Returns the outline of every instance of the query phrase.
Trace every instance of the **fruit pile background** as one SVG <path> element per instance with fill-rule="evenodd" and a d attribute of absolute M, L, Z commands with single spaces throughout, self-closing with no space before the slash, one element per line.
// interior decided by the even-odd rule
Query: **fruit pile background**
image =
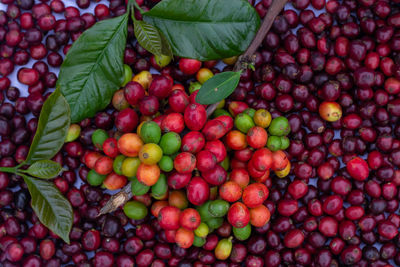
<path fill-rule="evenodd" d="M 291 224 L 295 221 L 297 225 L 304 225 L 303 228 L 307 228 L 307 223 L 309 223 L 311 229 L 316 223 L 315 219 L 318 215 L 318 207 L 316 207 L 322 203 L 316 203 L 315 209 L 308 207 L 308 210 L 315 210 L 315 215 L 314 220 L 307 210 L 307 206 L 301 207 L 299 212 L 294 215 L 290 213 L 290 201 L 287 201 L 286 207 L 289 211 L 285 212 L 285 204 L 281 204 L 280 214 L 287 214 L 287 216 L 282 216 L 281 219 L 275 217 L 275 226 L 274 231 L 266 231 L 269 229 L 262 229 L 262 227 L 253 233 L 254 238 L 251 239 L 252 244 L 247 245 L 247 250 L 241 247 L 240 243 L 234 243 L 234 252 L 236 244 L 237 253 L 239 254 L 245 252 L 243 257 L 240 261 L 244 261 L 247 267 L 254 261 L 255 266 L 260 266 L 261 259 L 266 266 L 268 265 L 264 261 L 267 256 L 271 261 L 268 266 L 279 266 L 273 260 L 279 258 L 276 254 L 278 249 L 285 245 L 285 246 L 290 248 L 281 250 L 280 262 L 287 260 L 282 257 L 286 256 L 288 261 L 292 260 L 307 267 L 311 263 L 310 254 L 303 248 L 305 247 L 309 250 L 317 254 L 322 263 L 325 257 L 330 258 L 326 255 L 328 250 L 335 251 L 334 242 L 332 241 L 326 241 L 331 237 L 325 237 L 317 231 L 313 232 L 316 234 L 309 234 L 306 239 L 301 248 L 295 249 L 292 245 L 287 243 L 283 244 L 283 239 L 276 234 L 283 229 L 279 229 L 279 226 L 286 230 L 282 231 L 283 232 L 291 231 L 293 237 L 291 240 L 295 245 L 299 241 L 297 232 L 293 231 Z M 400 264 L 399 242 L 398 237 L 391 243 L 384 239 L 380 240 L 380 237 L 375 234 L 373 238 L 371 235 L 372 231 L 365 231 L 363 238 L 360 230 L 360 226 L 357 222 L 357 226 L 350 223 L 348 226 L 344 225 L 342 229 L 345 229 L 337 235 L 342 236 L 337 241 L 339 245 L 343 243 L 342 239 L 344 239 L 350 242 L 344 246 L 347 248 L 353 246 L 362 248 L 366 246 L 365 241 L 369 241 L 368 247 L 374 247 L 378 250 L 371 248 L 369 252 L 362 252 L 363 256 L 362 257 L 364 262 L 370 262 L 373 266 L 385 266 L 384 261 L 390 262 L 394 266 L 398 266 L 395 264 Z M 397 192 L 398 184 L 395 187 L 395 196 L 387 199 L 382 194 L 383 189 L 380 187 L 385 183 L 391 183 L 389 182 L 385 182 L 385 175 L 388 175 L 387 172 L 382 171 L 382 176 L 381 180 L 382 184 L 371 185 L 369 192 L 359 189 L 354 189 L 357 187 L 353 185 L 352 195 L 354 206 L 360 206 L 364 201 L 364 197 L 359 195 L 368 195 L 368 198 L 374 195 L 375 191 L 379 191 L 376 196 L 376 201 L 371 203 L 367 210 L 374 216 L 382 216 L 383 212 L 387 206 L 392 204 L 387 204 L 393 199 L 399 199 Z M 85 251 L 81 249 L 79 243 L 82 243 L 81 238 L 84 232 L 87 236 L 99 234 L 97 233 L 90 233 L 90 229 L 95 227 L 95 225 L 92 221 L 88 221 L 86 226 L 83 222 L 80 228 L 76 227 L 73 230 L 72 235 L 79 237 L 72 241 L 72 245 L 61 250 L 57 249 L 56 254 L 59 253 L 61 259 L 63 256 L 76 263 L 81 260 L 86 261 L 86 257 L 90 259 L 94 257 L 95 253 L 93 252 Z M 112 250 L 119 251 L 124 245 L 119 243 L 116 237 L 121 234 L 121 230 L 117 228 L 120 226 L 119 219 L 123 217 L 123 212 L 121 210 L 115 213 L 116 216 L 110 216 L 105 219 L 101 227 L 104 237 L 101 246 L 103 250 L 114 251 Z M 321 179 L 308 179 L 311 177 L 317 177 L 315 172 L 318 166 L 309 166 L 314 164 L 308 164 L 301 166 L 293 164 L 295 168 L 294 172 L 297 177 L 306 179 L 308 182 L 308 191 L 313 193 L 308 193 L 306 197 L 309 200 L 313 199 L 317 193 L 317 189 L 326 192 L 333 191 L 330 189 L 333 185 L 323 182 L 317 184 L 317 180 L 323 180 Z M 312 142 L 320 142 L 318 135 L 318 129 L 314 130 L 315 127 L 319 127 L 324 124 L 317 120 L 316 119 L 315 125 L 307 126 L 314 132 L 310 134 L 309 129 L 305 133 L 305 130 L 296 132 L 293 136 L 293 140 L 297 139 L 296 136 L 309 134 L 308 143 L 301 144 L 301 141 L 295 141 L 295 145 L 288 149 L 292 155 L 296 154 L 297 161 L 302 161 L 302 154 L 304 151 L 304 146 L 307 146 L 311 150 L 315 148 L 315 144 Z M 124 228 L 131 236 L 135 235 L 141 237 L 140 239 L 144 240 L 148 239 L 148 243 L 144 246 L 151 247 L 155 245 L 154 237 L 154 229 L 144 224 L 141 227 L 141 231 L 130 230 L 134 224 L 141 225 L 140 221 L 131 220 Z M 175 245 L 170 245 L 173 251 L 169 251 L 169 254 L 174 254 L 173 258 L 183 266 L 189 266 L 189 263 L 184 262 L 185 257 L 190 257 L 191 251 L 181 249 Z M 354 131 L 348 130 L 346 134 L 346 129 L 342 129 L 342 133 L 336 130 L 334 132 L 331 127 L 329 130 L 325 131 L 325 137 L 330 140 L 343 138 L 346 139 L 346 136 L 350 136 L 356 132 Z M 21 67 L 16 67 L 12 74 L 8 75 L 12 85 L 19 88 L 22 96 L 24 97 L 28 96 L 28 87 L 18 82 L 17 75 L 18 69 Z M 341 194 L 346 195 L 347 193 L 348 179 L 354 179 L 349 176 L 342 179 L 337 179 L 337 188 L 334 193 L 337 195 Z M 73 181 L 75 178 L 74 187 L 79 188 L 85 184 L 79 177 L 79 169 L 76 172 L 76 177 L 71 173 L 65 175 L 62 180 L 68 180 Z M 270 192 L 270 202 L 275 203 L 276 209 L 280 209 L 277 204 L 283 197 L 279 190 L 275 189 Z M 142 249 L 139 241 L 133 238 L 131 241 L 130 247 L 124 251 L 131 255 L 136 254 L 135 249 Z M 287 179 L 274 179 L 275 187 L 287 191 L 290 179 L 286 178 Z M 297 194 L 302 194 L 297 189 L 303 189 L 303 183 L 298 181 L 291 184 L 291 190 L 289 186 L 289 193 L 293 196 Z M 82 10 L 82 12 L 86 12 L 93 13 L 95 5 L 102 3 L 108 5 L 109 1 L 101 1 L 94 3 L 92 1 L 87 9 Z M 332 149 L 327 153 L 343 150 L 337 147 L 341 146 L 339 141 L 329 147 Z M 215 257 L 202 251 L 205 264 L 207 261 L 207 257 L 214 260 L 209 260 L 211 265 L 211 263 L 215 262 Z M 335 173 L 335 175 L 329 174 L 330 169 L 328 167 L 326 171 L 322 170 L 318 175 L 322 176 L 326 175 L 335 177 L 339 173 Z M 337 169 L 345 167 L 341 159 L 338 161 L 331 159 L 332 163 L 338 164 Z M 170 250 L 159 244 L 158 251 L 159 255 L 163 255 L 165 251 Z M 67 0 L 69 1 L 63 1 L 66 6 L 73 6 L 77 7 L 75 1 Z M 325 10 L 315 10 L 311 6 L 307 9 L 312 9 L 317 16 L 325 12 Z M 344 146 L 356 146 L 355 141 L 348 138 L 348 143 Z M 93 191 L 91 196 L 84 196 L 87 198 L 98 198 L 98 192 Z M 398 224 L 400 224 L 400 216 L 395 215 L 391 218 Z M 32 67 L 35 61 L 31 59 L 24 67 Z M 221 70 L 225 67 L 225 64 L 221 62 L 215 67 Z M 58 73 L 58 68 L 49 67 L 49 71 L 56 73 Z M 347 217 L 343 208 L 339 210 L 342 214 L 337 216 Z M 37 229 L 37 233 L 33 235 L 39 235 L 43 233 L 44 229 Z M 6 10 L 6 5 L 0 3 L 0 10 Z M 288 3 L 284 9 L 294 9 L 290 3 Z M 240 93 L 238 91 L 234 93 L 233 97 L 240 98 Z M 346 154 L 354 155 L 358 147 Z M 329 213 L 324 211 L 333 217 L 336 217 L 336 212 Z M 329 229 L 320 231 L 329 235 Z M 344 207 L 349 209 L 350 205 L 347 201 Z M 331 202 L 340 201 L 333 197 L 332 196 Z M 365 159 L 367 158 L 367 154 L 365 153 L 361 157 Z M 151 73 L 159 73 L 152 68 Z M 115 192 L 105 190 L 105 192 L 111 194 Z M 74 263 L 73 266 L 86 266 L 82 264 L 79 265 Z M 348 251 L 349 257 L 353 256 L 349 255 L 355 251 Z M 63 16 L 55 14 L 57 19 Z M 215 265 L 222 264 L 219 266 L 225 266 L 224 263 L 218 263 Z M 28 115 L 27 120 L 33 117 L 32 115 Z M 15 191 L 19 191 L 18 187 L 12 189 Z M 370 220 L 364 223 L 369 226 Z M 357 232 L 357 236 L 353 236 L 353 232 Z M 299 128 L 302 123 L 299 118 Z M 382 250 L 382 244 L 387 247 Z M 291 30 L 296 33 L 297 29 L 298 28 Z M 221 229 L 221 236 L 225 235 Z M 381 125 L 380 127 L 384 128 L 387 125 Z M 389 213 L 397 214 L 398 213 L 393 211 Z M 45 231 L 43 238 L 48 234 Z M 354 244 L 349 241 L 353 238 Z M 348 259 L 342 256 L 343 261 Z M 311 101 L 310 108 L 314 105 Z M 354 252 L 357 253 L 361 253 L 361 250 Z M 62 50 L 58 54 L 63 55 Z M 326 222 L 329 228 L 330 222 Z M 331 243 L 331 249 L 327 244 Z M 167 255 L 165 259 L 171 259 Z M 45 265 L 48 266 L 59 266 L 55 264 L 56 265 Z M 286 69 L 289 73 L 290 76 L 290 69 Z M 228 233 L 227 237 L 233 235 Z M 311 169 L 314 171 L 311 176 Z M 85 244 L 89 247 L 92 244 Z M 387 212 L 385 216 L 390 216 Z M 339 265 L 343 263 L 335 262 Z M 102 266 L 99 262 L 97 266 Z M 121 262 L 119 266 L 124 266 Z M 360 94 L 364 93 L 367 94 L 367 92 L 361 92 Z M 382 129 L 383 133 L 387 130 Z M 389 253 L 393 253 L 388 256 L 386 255 Z M 98 259 L 101 260 L 107 261 L 106 259 Z M 326 195 L 323 201 L 326 201 Z M 352 87 L 351 91 L 356 87 Z M 303 194 L 300 198 L 304 198 Z M 353 227 L 357 227 L 357 229 L 353 229 Z M 44 256 L 47 252 L 43 252 Z M 235 266 L 234 262 L 231 266 Z M 236 263 L 236 267 L 240 264 Z M 348 105 L 351 109 L 351 104 Z M 382 199 L 385 199 L 383 204 Z M 161 265 L 153 265 L 156 266 L 163 266 Z M 351 118 L 349 120 L 352 124 Z M 393 190 L 391 188 L 386 190 Z M 317 199 L 314 203 L 319 201 Z M 278 211 L 274 210 L 276 214 Z M 291 219 L 288 218 L 293 215 Z M 28 227 L 33 226 L 29 224 Z M 45 247 L 46 243 L 42 246 Z M 120 261 L 123 262 L 124 258 Z M 344 176 L 347 174 L 341 174 Z M 149 255 L 145 255 L 144 258 Z M 262 234 L 263 238 L 260 237 Z M 331 135 L 330 137 L 326 135 Z M 310 206 L 314 204 L 309 204 Z M 239 255 L 239 260 L 241 255 Z M 146 261 L 146 259 L 141 260 Z M 332 204 L 336 205 L 337 203 Z"/>

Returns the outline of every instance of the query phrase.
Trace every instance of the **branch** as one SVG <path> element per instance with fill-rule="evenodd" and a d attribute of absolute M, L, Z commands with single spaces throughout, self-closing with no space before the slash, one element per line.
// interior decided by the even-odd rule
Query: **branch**
<path fill-rule="evenodd" d="M 263 20 L 262 24 L 253 40 L 250 45 L 245 52 L 245 53 L 240 56 L 239 57 L 232 71 L 238 71 L 247 69 L 249 65 L 254 65 L 256 56 L 255 57 L 255 53 L 269 31 L 275 19 L 284 7 L 288 0 L 274 0 L 269 8 L 267 13 Z M 215 110 L 219 103 L 208 105 L 207 110 L 207 116 L 209 117 Z"/>
<path fill-rule="evenodd" d="M 131 182 L 129 182 L 126 186 L 122 188 L 119 192 L 112 196 L 108 202 L 102 207 L 98 215 L 99 216 L 112 212 L 116 210 L 121 206 L 123 205 L 131 199 L 133 195 L 132 196 L 131 186 Z"/>
<path fill-rule="evenodd" d="M 247 49 L 244 54 L 239 57 L 233 69 L 234 71 L 238 71 L 247 69 L 250 64 L 254 64 L 255 60 L 255 53 L 261 44 L 272 25 L 276 17 L 281 11 L 285 5 L 289 0 L 274 0 L 269 8 L 267 13 L 255 37 Z M 113 212 L 132 198 L 131 183 L 128 183 L 121 191 L 112 196 L 110 200 L 102 208 L 98 216 L 108 213 Z M 207 110 L 207 117 L 209 117 L 215 110 L 219 103 L 208 105 Z"/>

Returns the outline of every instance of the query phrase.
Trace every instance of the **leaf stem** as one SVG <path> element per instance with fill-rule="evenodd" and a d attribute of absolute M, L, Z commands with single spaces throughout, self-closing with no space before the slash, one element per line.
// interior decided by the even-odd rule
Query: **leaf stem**
<path fill-rule="evenodd" d="M 16 166 L 14 167 L 17 169 L 18 169 L 23 166 L 26 165 L 26 161 L 24 161 L 22 162 Z"/>
<path fill-rule="evenodd" d="M 135 8 L 138 9 L 141 14 L 145 13 L 145 11 L 139 6 L 135 0 L 132 0 L 135 2 L 133 3 Z"/>
<path fill-rule="evenodd" d="M 0 167 L 0 172 L 15 173 L 17 173 L 17 168 L 15 167 Z"/>
<path fill-rule="evenodd" d="M 265 16 L 261 25 L 255 37 L 245 52 L 245 53 L 240 56 L 239 57 L 232 71 L 237 71 L 244 70 L 248 68 L 252 65 L 254 66 L 255 58 L 255 53 L 269 31 L 275 19 L 284 7 L 288 0 L 274 0 L 268 10 L 266 16 Z M 214 111 L 219 104 L 219 103 L 212 104 L 207 107 L 207 114 L 208 118 Z"/>

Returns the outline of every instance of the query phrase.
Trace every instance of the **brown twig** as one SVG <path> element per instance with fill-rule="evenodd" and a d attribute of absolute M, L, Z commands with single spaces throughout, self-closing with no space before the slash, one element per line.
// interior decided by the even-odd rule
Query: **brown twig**
<path fill-rule="evenodd" d="M 263 21 L 255 37 L 245 52 L 245 53 L 240 56 L 239 57 L 232 71 L 238 71 L 247 69 L 250 65 L 254 65 L 255 61 L 255 53 L 269 31 L 275 19 L 284 7 L 288 0 L 274 0 L 269 8 L 267 13 L 263 20 Z M 215 110 L 219 103 L 208 105 L 207 110 L 207 116 L 209 117 Z"/>
<path fill-rule="evenodd" d="M 247 69 L 250 65 L 254 65 L 255 59 L 255 53 L 267 34 L 271 27 L 276 17 L 281 11 L 285 5 L 289 0 L 274 0 L 269 8 L 267 13 L 255 37 L 243 55 L 239 56 L 239 57 L 233 69 L 234 71 L 238 71 Z M 106 204 L 100 211 L 99 216 L 103 214 L 109 213 L 114 211 L 131 199 L 132 195 L 131 188 L 131 182 L 119 192 L 112 196 L 110 200 Z M 207 116 L 209 117 L 215 110 L 219 103 L 208 105 L 207 110 Z"/>
<path fill-rule="evenodd" d="M 119 192 L 112 196 L 108 202 L 102 207 L 98 215 L 98 216 L 115 211 L 116 210 L 127 202 L 132 198 L 131 183 L 130 181 L 126 186 L 122 188 Z"/>

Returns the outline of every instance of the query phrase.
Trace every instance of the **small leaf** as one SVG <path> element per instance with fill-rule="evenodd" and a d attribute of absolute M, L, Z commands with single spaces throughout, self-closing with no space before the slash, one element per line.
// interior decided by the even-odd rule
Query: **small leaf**
<path fill-rule="evenodd" d="M 157 29 L 157 28 L 150 24 L 143 21 L 134 20 L 134 32 L 137 40 L 142 47 L 151 53 L 158 56 L 164 55 L 171 56 L 172 54 L 170 46 L 168 42 L 165 38 Z"/>
<path fill-rule="evenodd" d="M 123 57 L 126 44 L 127 34 L 128 14 L 126 14 L 110 19 L 100 21 L 87 30 L 74 42 L 67 55 L 61 67 L 57 84 L 71 108 L 71 119 L 73 123 L 79 122 L 85 118 L 93 117 L 97 111 L 104 109 L 110 102 L 114 92 L 120 87 L 123 82 L 124 78 Z"/>
<path fill-rule="evenodd" d="M 203 104 L 213 104 L 218 102 L 228 97 L 236 88 L 239 82 L 241 72 L 226 71 L 228 72 L 223 72 L 215 75 L 204 83 L 200 89 L 196 97 L 196 102 Z"/>
<path fill-rule="evenodd" d="M 38 122 L 38 126 L 27 157 L 26 162 L 28 164 L 41 160 L 47 159 L 51 159 L 61 148 L 67 135 L 70 123 L 70 110 L 67 102 L 58 89 L 56 89 L 48 98 L 43 105 Z"/>
<path fill-rule="evenodd" d="M 73 213 L 72 208 L 69 202 L 51 182 L 38 179 L 25 175 L 23 175 L 24 180 L 28 187 L 28 189 L 31 195 L 31 204 L 33 209 L 41 222 L 42 223 L 66 242 L 69 243 L 69 234 L 72 227 L 73 219 Z"/>
<path fill-rule="evenodd" d="M 143 13 L 143 20 L 157 27 L 159 31 L 163 33 L 170 44 L 174 54 L 181 57 L 192 58 L 204 61 L 232 57 L 243 53 L 247 48 L 253 39 L 260 25 L 260 19 L 254 8 L 245 0 L 163 0 L 153 7 L 150 11 Z"/>
<path fill-rule="evenodd" d="M 62 168 L 60 164 L 54 161 L 50 160 L 41 160 L 32 164 L 25 172 L 30 175 L 38 178 L 49 179 L 56 177 L 62 170 Z"/>

